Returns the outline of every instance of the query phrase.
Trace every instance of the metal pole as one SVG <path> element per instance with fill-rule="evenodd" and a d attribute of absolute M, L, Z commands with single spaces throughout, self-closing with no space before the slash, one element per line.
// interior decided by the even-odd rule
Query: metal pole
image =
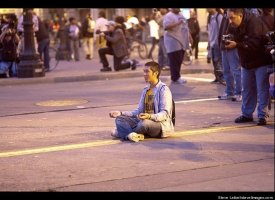
<path fill-rule="evenodd" d="M 41 60 L 40 61 L 40 57 L 35 48 L 35 39 L 33 25 L 33 20 L 32 9 L 24 8 L 23 11 L 23 22 L 24 32 L 23 30 L 24 38 L 24 47 L 23 51 L 20 55 L 20 62 L 18 66 L 18 78 L 23 78 L 40 77 L 45 76 L 45 72 L 43 64 Z"/>

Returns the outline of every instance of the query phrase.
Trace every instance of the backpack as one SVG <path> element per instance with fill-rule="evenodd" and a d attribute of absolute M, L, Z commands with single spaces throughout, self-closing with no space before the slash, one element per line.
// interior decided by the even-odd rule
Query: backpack
<path fill-rule="evenodd" d="M 175 126 L 175 120 L 176 116 L 175 111 L 175 102 L 173 98 L 172 99 L 172 118 L 171 119 L 174 126 Z M 164 85 L 160 88 L 159 93 L 159 98 L 160 96 L 160 90 L 166 85 Z"/>

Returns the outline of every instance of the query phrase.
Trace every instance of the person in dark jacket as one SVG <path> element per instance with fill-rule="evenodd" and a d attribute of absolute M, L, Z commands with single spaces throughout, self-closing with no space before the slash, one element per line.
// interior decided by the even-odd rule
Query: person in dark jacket
<path fill-rule="evenodd" d="M 192 50 L 196 49 L 195 50 L 195 59 L 198 59 L 198 55 L 199 47 L 198 47 L 200 39 L 200 28 L 199 23 L 197 19 L 197 14 L 194 10 L 191 14 L 191 16 L 188 20 L 188 25 L 193 41 L 192 46 Z"/>
<path fill-rule="evenodd" d="M 130 62 L 126 62 L 124 63 L 122 62 L 125 56 L 128 55 L 128 50 L 126 40 L 124 33 L 124 31 L 121 25 L 113 21 L 109 21 L 107 25 L 108 29 L 108 32 L 104 32 L 100 33 L 100 35 L 105 37 L 107 41 L 107 47 L 105 48 L 100 48 L 98 51 L 100 59 L 103 65 L 103 67 L 100 71 L 102 72 L 111 71 L 113 70 L 109 67 L 108 59 L 107 61 L 106 54 L 113 55 L 114 63 L 114 70 L 117 71 L 125 69 L 130 68 L 135 71 L 136 67 L 137 66 L 131 64 Z"/>
<path fill-rule="evenodd" d="M 35 34 L 37 39 L 38 45 L 38 51 L 42 60 L 43 60 L 45 69 L 45 72 L 48 72 L 50 69 L 50 63 L 49 48 L 50 44 L 49 31 L 47 28 L 45 23 L 38 17 L 37 16 L 38 20 L 38 25 L 39 29 L 38 30 Z"/>
<path fill-rule="evenodd" d="M 253 14 L 246 12 L 242 9 L 235 8 L 229 10 L 228 14 L 230 22 L 236 29 L 233 40 L 229 40 L 227 45 L 224 47 L 229 49 L 237 47 L 240 60 L 242 67 L 242 95 L 243 99 L 242 104 L 242 115 L 235 119 L 235 123 L 240 123 L 249 122 L 253 121 L 253 113 L 256 107 L 257 106 L 258 122 L 257 125 L 266 125 L 269 115 L 268 111 L 269 95 L 268 66 L 272 65 L 272 59 L 271 55 L 266 52 L 264 44 L 262 37 L 266 34 L 267 30 L 260 18 L 253 15 Z M 257 104 L 257 100 L 258 102 L 258 107 Z"/>

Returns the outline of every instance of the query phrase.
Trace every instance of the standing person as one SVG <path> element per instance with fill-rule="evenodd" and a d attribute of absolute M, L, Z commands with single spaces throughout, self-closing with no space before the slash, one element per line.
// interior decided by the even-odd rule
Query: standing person
<path fill-rule="evenodd" d="M 9 17 L 8 21 L 8 24 L 6 24 L 1 28 L 0 33 L 1 31 L 0 38 L 0 78 L 14 77 L 17 76 L 17 66 L 18 54 L 17 50 L 19 42 L 19 37 L 16 32 L 16 28 L 15 21 L 13 25 L 11 19 Z"/>
<path fill-rule="evenodd" d="M 76 61 L 80 61 L 79 48 L 80 32 L 80 28 L 77 23 L 76 19 L 74 17 L 70 17 L 69 20 L 69 24 L 66 29 L 67 29 L 68 38 L 69 40 L 69 44 L 70 58 L 75 60 Z"/>
<path fill-rule="evenodd" d="M 50 59 L 49 52 L 50 40 L 49 31 L 46 26 L 44 21 L 43 23 L 39 17 L 38 18 L 38 24 L 39 28 L 37 32 L 36 33 L 36 37 L 38 44 L 38 50 L 40 57 L 41 60 L 43 60 L 45 71 L 45 72 L 49 72 L 50 68 Z"/>
<path fill-rule="evenodd" d="M 157 62 L 152 61 L 146 63 L 144 69 L 143 68 L 145 82 L 149 84 L 143 90 L 141 96 L 137 109 L 133 111 L 112 111 L 109 113 L 110 117 L 116 118 L 115 122 L 116 124 L 116 128 L 111 135 L 115 137 L 136 142 L 143 140 L 145 136 L 156 138 L 164 138 L 170 136 L 174 131 L 174 126 L 172 120 L 172 95 L 170 90 L 168 86 L 162 82 L 159 78 L 161 70 Z"/>
<path fill-rule="evenodd" d="M 225 85 L 225 83 L 223 79 L 222 66 L 222 61 L 220 49 L 218 42 L 218 34 L 220 27 L 221 22 L 223 17 L 222 15 L 218 13 L 217 9 L 213 8 L 208 8 L 207 11 L 208 11 L 210 15 L 210 19 L 208 25 L 209 44 L 211 53 L 211 57 L 214 69 L 214 73 L 215 77 L 214 81 L 211 82 L 214 83 L 221 83 Z"/>
<path fill-rule="evenodd" d="M 267 30 L 260 18 L 250 13 L 244 11 L 244 9 L 229 9 L 228 15 L 230 21 L 235 28 L 236 26 L 236 31 L 234 34 L 234 39 L 229 41 L 225 47 L 230 49 L 237 47 L 242 67 L 242 88 L 243 86 L 242 95 L 243 99 L 242 101 L 241 116 L 235 119 L 235 123 L 242 123 L 249 122 L 253 121 L 253 114 L 257 105 L 258 125 L 267 125 L 267 119 L 269 116 L 268 110 L 269 96 L 269 90 L 268 69 L 273 64 L 271 54 L 266 52 L 262 38 L 266 34 Z"/>
<path fill-rule="evenodd" d="M 98 17 L 95 22 L 95 26 L 96 40 L 96 45 L 98 49 L 103 48 L 107 47 L 106 46 L 107 41 L 106 40 L 104 36 L 103 36 L 99 34 L 105 31 L 107 31 L 107 26 L 106 26 L 108 22 L 107 18 L 106 20 L 106 15 L 105 11 L 101 10 L 102 11 L 99 11 Z"/>
<path fill-rule="evenodd" d="M 224 79 L 226 83 L 226 86 L 224 94 L 217 97 L 221 100 L 225 100 L 240 101 L 242 100 L 241 91 L 241 66 L 238 53 L 237 48 L 233 48 L 231 49 L 225 48 L 226 43 L 227 45 L 227 40 L 231 38 L 232 40 L 232 33 L 233 35 L 235 29 L 229 22 L 227 11 L 225 10 L 218 36 L 219 44 L 221 50 L 223 71 Z"/>
<path fill-rule="evenodd" d="M 164 16 L 168 13 L 168 9 L 166 8 L 160 8 L 160 9 L 157 15 L 156 20 L 159 26 L 159 47 L 158 58 L 158 62 L 162 70 L 166 70 L 170 68 L 168 62 L 168 58 L 166 50 L 164 43 L 164 31 L 163 22 Z"/>
<path fill-rule="evenodd" d="M 194 10 L 191 14 L 191 16 L 188 20 L 188 25 L 193 42 L 191 47 L 193 51 L 195 48 L 195 59 L 198 59 L 199 44 L 200 38 L 200 28 L 199 23 L 197 19 L 197 14 Z"/>
<path fill-rule="evenodd" d="M 151 19 L 148 23 L 150 28 L 150 33 L 151 41 L 152 41 L 151 43 L 152 45 L 149 51 L 148 57 L 150 60 L 150 58 L 152 59 L 153 58 L 152 55 L 156 45 L 158 44 L 159 40 L 159 26 L 157 22 L 156 21 L 156 13 L 154 13 L 151 15 Z"/>
<path fill-rule="evenodd" d="M 181 77 L 180 71 L 184 56 L 185 50 L 189 49 L 189 31 L 186 19 L 184 17 L 180 12 L 180 8 L 172 8 L 171 11 L 164 16 L 163 25 L 165 30 L 164 37 L 164 41 L 165 47 L 167 51 L 170 68 L 171 77 L 172 83 L 179 84 L 185 84 L 187 81 Z"/>
<path fill-rule="evenodd" d="M 82 29 L 83 41 L 83 45 L 84 51 L 86 55 L 86 59 L 91 60 L 93 58 L 93 54 L 94 38 L 94 34 L 95 22 L 92 18 L 90 13 L 88 13 L 85 19 L 82 24 Z"/>
<path fill-rule="evenodd" d="M 136 64 L 134 61 L 132 66 L 130 62 L 126 62 L 122 63 L 124 57 L 128 55 L 128 49 L 125 36 L 124 31 L 121 24 L 117 24 L 117 23 L 113 21 L 109 21 L 107 25 L 108 29 L 108 32 L 102 32 L 101 35 L 103 38 L 104 36 L 107 41 L 107 47 L 103 48 L 100 48 L 98 51 L 100 59 L 104 67 L 100 70 L 101 72 L 112 71 L 112 68 L 109 67 L 109 65 L 108 61 L 106 57 L 107 54 L 112 55 L 113 55 L 114 66 L 114 70 L 117 71 L 129 68 L 132 68 L 132 70 L 136 70 Z"/>

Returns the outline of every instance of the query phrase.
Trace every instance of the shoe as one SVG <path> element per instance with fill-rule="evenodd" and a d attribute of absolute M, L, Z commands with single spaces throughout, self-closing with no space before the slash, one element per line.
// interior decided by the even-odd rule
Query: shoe
<path fill-rule="evenodd" d="M 240 95 L 234 95 L 234 98 L 233 96 L 232 101 L 237 101 L 238 102 L 242 101 L 242 96 Z"/>
<path fill-rule="evenodd" d="M 235 96 L 231 95 L 223 94 L 225 95 L 218 96 L 219 100 L 232 100 L 232 102 L 234 97 Z"/>
<path fill-rule="evenodd" d="M 109 67 L 105 67 L 99 70 L 102 72 L 111 71 L 113 70 Z"/>
<path fill-rule="evenodd" d="M 131 133 L 126 137 L 131 141 L 136 142 L 138 142 L 144 140 L 144 135 L 142 134 L 140 134 L 133 132 Z"/>
<path fill-rule="evenodd" d="M 119 138 L 119 136 L 116 128 L 111 132 L 111 136 L 115 138 Z"/>
<path fill-rule="evenodd" d="M 135 70 L 136 68 L 137 61 L 135 59 L 131 62 L 133 62 L 131 66 L 131 70 Z"/>
<path fill-rule="evenodd" d="M 223 80 L 218 80 L 219 83 L 225 86 L 226 86 L 226 82 Z"/>
<path fill-rule="evenodd" d="M 211 63 L 211 58 L 207 58 L 207 62 L 208 64 Z"/>
<path fill-rule="evenodd" d="M 87 56 L 86 54 L 86 59 L 91 60 L 91 56 L 88 54 Z"/>
<path fill-rule="evenodd" d="M 213 84 L 216 83 L 214 84 L 218 83 L 218 80 L 216 79 L 210 82 Z"/>
<path fill-rule="evenodd" d="M 182 85 L 187 83 L 188 82 L 184 79 L 182 79 L 181 77 L 176 81 L 172 81 L 172 83 L 177 84 L 181 84 Z"/>
<path fill-rule="evenodd" d="M 162 67 L 162 70 L 165 71 L 169 71 L 170 69 L 170 67 L 169 66 L 166 66 Z"/>
<path fill-rule="evenodd" d="M 239 123 L 252 122 L 253 120 L 253 118 L 248 118 L 242 115 L 242 116 L 239 117 L 235 119 L 235 123 Z"/>
<path fill-rule="evenodd" d="M 260 125 L 266 125 L 267 123 L 266 119 L 264 118 L 259 118 L 257 124 L 258 125 L 262 126 Z"/>

